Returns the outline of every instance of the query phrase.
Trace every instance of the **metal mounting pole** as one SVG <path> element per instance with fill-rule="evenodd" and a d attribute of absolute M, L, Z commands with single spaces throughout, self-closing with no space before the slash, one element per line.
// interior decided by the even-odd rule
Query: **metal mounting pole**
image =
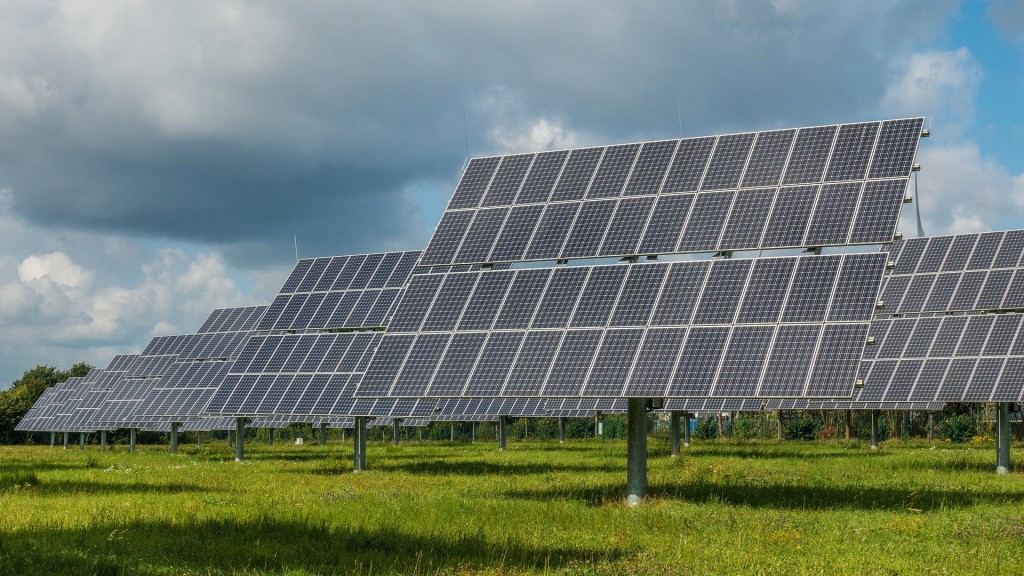
<path fill-rule="evenodd" d="M 877 411 L 873 410 L 870 413 L 871 437 L 871 450 L 878 450 L 878 415 Z"/>
<path fill-rule="evenodd" d="M 355 417 L 355 427 L 353 435 L 354 447 L 354 471 L 358 472 L 366 470 L 366 417 Z"/>
<path fill-rule="evenodd" d="M 63 434 L 63 447 L 65 450 L 68 449 L 69 445 L 69 433 L 65 431 Z"/>
<path fill-rule="evenodd" d="M 929 412 L 928 415 L 928 428 L 927 439 L 929 443 L 933 443 L 934 429 L 933 413 Z"/>
<path fill-rule="evenodd" d="M 320 434 L 319 443 L 321 446 L 325 446 L 327 442 L 327 423 L 321 423 L 320 428 Z"/>
<path fill-rule="evenodd" d="M 56 433 L 51 431 L 50 434 L 50 447 L 55 447 L 55 445 Z"/>
<path fill-rule="evenodd" d="M 596 412 L 594 418 L 594 438 L 596 439 L 600 437 L 600 419 L 601 415 L 600 412 Z"/>
<path fill-rule="evenodd" d="M 498 447 L 499 451 L 504 451 L 506 448 L 506 416 L 499 416 L 498 423 Z"/>
<path fill-rule="evenodd" d="M 130 429 L 129 432 L 130 447 L 129 448 L 130 452 L 134 452 L 136 447 L 137 437 L 137 429 Z"/>
<path fill-rule="evenodd" d="M 565 417 L 559 417 L 558 420 L 559 439 L 560 443 L 564 443 L 566 439 L 565 426 Z"/>
<path fill-rule="evenodd" d="M 178 423 L 171 423 L 170 440 L 170 454 L 176 454 L 178 447 Z"/>
<path fill-rule="evenodd" d="M 690 413 L 684 413 L 683 418 L 683 448 L 690 448 Z"/>
<path fill-rule="evenodd" d="M 79 445 L 80 450 L 84 450 L 85 444 L 85 434 L 84 432 L 80 432 Z"/>
<path fill-rule="evenodd" d="M 274 430 L 273 428 L 269 428 L 267 429 L 268 433 L 268 445 L 273 445 L 274 441 Z"/>
<path fill-rule="evenodd" d="M 101 441 L 100 446 L 101 452 L 107 450 L 107 432 L 103 429 L 100 433 L 100 439 Z"/>
<path fill-rule="evenodd" d="M 236 418 L 235 443 L 235 462 L 241 462 L 244 458 L 244 438 L 245 422 L 243 418 Z"/>
<path fill-rule="evenodd" d="M 453 421 L 450 426 L 450 441 L 454 442 L 455 438 L 455 422 Z"/>
<path fill-rule="evenodd" d="M 393 445 L 398 448 L 400 441 L 400 426 L 401 420 L 397 418 L 393 420 Z"/>
<path fill-rule="evenodd" d="M 1010 404 L 1006 402 L 1000 402 L 997 407 L 997 474 L 1005 474 L 1009 473 L 1010 467 L 1010 449 L 1011 445 L 1010 434 Z"/>
<path fill-rule="evenodd" d="M 677 411 L 670 411 L 670 429 L 671 457 L 675 458 L 680 455 L 680 413 Z"/>
<path fill-rule="evenodd" d="M 627 457 L 627 505 L 632 506 L 638 505 L 645 496 L 647 487 L 647 401 L 643 398 L 628 398 Z"/>

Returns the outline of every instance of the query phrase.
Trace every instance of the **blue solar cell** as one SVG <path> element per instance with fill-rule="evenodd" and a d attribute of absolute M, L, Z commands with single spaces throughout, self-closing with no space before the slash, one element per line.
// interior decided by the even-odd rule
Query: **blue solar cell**
<path fill-rule="evenodd" d="M 488 158 L 475 158 L 470 161 L 448 205 L 448 209 L 474 208 L 478 206 L 496 170 L 501 159 L 500 157 L 492 157 Z"/>
<path fill-rule="evenodd" d="M 737 326 L 733 330 L 710 394 L 715 396 L 738 397 L 756 396 L 762 370 L 765 365 L 774 335 L 775 328 L 771 326 Z"/>
<path fill-rule="evenodd" d="M 625 198 L 619 201 L 603 242 L 597 254 L 601 256 L 638 255 L 637 247 L 649 219 L 655 201 L 654 197 L 643 197 L 641 198 Z"/>
<path fill-rule="evenodd" d="M 822 181 L 824 170 L 830 156 L 838 126 L 824 126 L 799 129 L 786 169 L 782 184 L 818 183 Z"/>
<path fill-rule="evenodd" d="M 825 180 L 831 182 L 860 179 L 865 177 L 880 125 L 877 121 L 868 123 L 848 124 L 840 127 L 838 135 L 828 168 Z"/>
<path fill-rule="evenodd" d="M 612 326 L 622 327 L 635 326 L 646 326 L 651 316 L 669 266 L 668 264 L 646 264 L 630 266 L 610 322 Z"/>
<path fill-rule="evenodd" d="M 699 296 L 710 266 L 710 262 L 678 262 L 672 264 L 650 324 L 657 326 L 688 325 L 690 321 L 696 301 Z"/>
<path fill-rule="evenodd" d="M 504 156 L 481 202 L 481 206 L 499 206 L 511 204 L 516 197 L 527 172 L 530 168 L 534 158 L 533 154 Z"/>
<path fill-rule="evenodd" d="M 808 229 L 805 244 L 809 246 L 818 246 L 844 244 L 848 242 L 856 210 L 861 194 L 862 183 L 827 184 L 821 188 Z"/>
<path fill-rule="evenodd" d="M 759 394 L 764 397 L 799 396 L 803 393 L 821 330 L 821 326 L 809 325 L 785 325 L 779 327 L 764 373 Z"/>
<path fill-rule="evenodd" d="M 542 395 L 547 396 L 580 396 L 603 333 L 601 330 L 570 330 L 566 332 L 545 384 Z"/>
<path fill-rule="evenodd" d="M 797 131 L 790 129 L 767 132 L 762 132 L 758 134 L 742 183 L 742 187 L 774 186 L 778 185 Z"/>
<path fill-rule="evenodd" d="M 719 260 L 713 262 L 693 318 L 693 324 L 731 324 L 737 312 L 738 307 L 753 261 L 749 260 Z"/>
<path fill-rule="evenodd" d="M 862 352 L 867 338 L 868 326 L 863 324 L 832 324 L 824 327 L 818 350 L 817 359 L 812 370 L 807 390 L 807 396 L 828 398 L 848 397 L 852 394 Z"/>
<path fill-rule="evenodd" d="M 493 262 L 518 260 L 522 259 L 543 211 L 544 207 L 539 205 L 515 207 L 511 209 L 494 243 L 490 254 L 487 260 Z"/>
<path fill-rule="evenodd" d="M 575 328 L 588 327 L 602 327 L 606 326 L 619 295 L 629 267 L 625 266 L 603 266 L 593 268 L 577 303 L 570 325 Z"/>
<path fill-rule="evenodd" d="M 568 150 L 538 153 L 519 191 L 516 203 L 521 204 L 540 202 L 546 202 L 551 195 L 553 187 L 561 172 L 566 159 L 570 155 Z"/>
<path fill-rule="evenodd" d="M 627 329 L 625 330 L 610 330 L 606 332 L 594 361 L 590 374 L 582 391 L 583 396 L 620 396 L 631 370 L 644 333 L 642 329 Z"/>
<path fill-rule="evenodd" d="M 682 194 L 683 195 L 660 196 L 657 201 L 645 230 L 637 252 L 641 254 L 657 254 L 674 252 L 691 208 L 694 198 L 694 194 Z"/>
<path fill-rule="evenodd" d="M 761 323 L 766 322 L 773 323 L 778 321 L 796 264 L 795 260 L 791 258 L 767 258 L 755 260 L 751 271 L 749 283 L 737 316 L 736 321 L 740 323 Z"/>
<path fill-rule="evenodd" d="M 643 144 L 622 196 L 646 195 L 658 193 L 679 142 L 678 140 L 647 142 Z"/>
<path fill-rule="evenodd" d="M 837 271 L 841 260 L 841 256 L 818 256 L 800 258 L 791 289 L 784 308 L 782 318 L 782 322 L 823 322 L 830 301 L 837 275 Z"/>
<path fill-rule="evenodd" d="M 610 223 L 616 204 L 615 200 L 604 200 L 602 201 L 589 201 L 584 203 L 559 254 L 559 258 L 570 258 L 592 256 L 597 254 Z"/>
<path fill-rule="evenodd" d="M 590 267 L 561 267 L 554 269 L 548 286 L 544 293 L 532 324 L 532 328 L 565 328 L 574 310 L 590 270 Z"/>
<path fill-rule="evenodd" d="M 447 275 L 421 328 L 425 331 L 447 331 L 455 328 L 475 286 L 479 273 L 455 273 Z"/>
<path fill-rule="evenodd" d="M 718 246 L 718 250 L 739 250 L 756 248 L 761 245 L 761 241 L 775 195 L 774 189 L 743 190 L 737 196 Z"/>
<path fill-rule="evenodd" d="M 621 192 L 630 173 L 640 149 L 640 144 L 629 144 L 625 145 L 611 146 L 606 149 L 586 195 L 587 199 L 598 198 L 612 198 L 620 196 Z"/>
<path fill-rule="evenodd" d="M 686 342 L 681 352 L 667 396 L 707 396 L 710 391 L 729 336 L 729 327 L 696 327 L 690 329 Z"/>
<path fill-rule="evenodd" d="M 536 308 L 551 273 L 551 269 L 530 269 L 517 271 L 503 304 L 495 320 L 494 329 L 524 329 L 530 325 Z"/>
<path fill-rule="evenodd" d="M 632 371 L 626 382 L 622 395 L 629 397 L 664 397 L 676 364 L 676 360 L 687 334 L 686 328 L 676 328 L 652 328 L 647 331 Z"/>
<path fill-rule="evenodd" d="M 496 332 L 489 335 L 479 359 L 476 368 L 466 384 L 463 394 L 473 396 L 493 396 L 500 395 L 526 332 Z"/>
<path fill-rule="evenodd" d="M 604 148 L 587 148 L 572 150 L 569 157 L 553 190 L 550 201 L 578 200 L 583 198 L 592 179 L 595 170 L 604 152 Z"/>
<path fill-rule="evenodd" d="M 458 324 L 458 330 L 488 330 L 492 325 L 515 275 L 514 271 L 494 271 L 481 273 L 474 290 L 463 312 Z"/>
<path fill-rule="evenodd" d="M 453 262 L 485 262 L 494 245 L 508 213 L 508 208 L 491 208 L 477 211 L 474 219 L 461 243 L 460 247 L 454 258 Z"/>
<path fill-rule="evenodd" d="M 576 218 L 576 214 L 580 207 L 580 203 L 547 205 L 543 214 L 525 253 L 525 259 L 531 260 L 556 259 L 560 253 L 568 231 Z"/>
<path fill-rule="evenodd" d="M 723 190 L 737 187 L 756 135 L 755 133 L 726 135 L 719 137 L 700 188 L 702 190 Z"/>
<path fill-rule="evenodd" d="M 683 252 L 713 251 L 717 248 L 722 232 L 736 193 L 732 192 L 712 192 L 698 195 L 676 251 Z"/>
<path fill-rule="evenodd" d="M 713 137 L 704 137 L 681 140 L 663 186 L 662 193 L 685 192 L 698 190 L 717 139 Z"/>

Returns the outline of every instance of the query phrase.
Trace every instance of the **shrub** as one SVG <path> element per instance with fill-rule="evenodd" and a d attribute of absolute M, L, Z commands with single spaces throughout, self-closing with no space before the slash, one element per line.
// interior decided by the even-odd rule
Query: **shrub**
<path fill-rule="evenodd" d="M 979 429 L 979 422 L 977 417 L 973 414 L 964 413 L 946 416 L 938 425 L 939 432 L 942 437 L 953 442 L 966 442 L 971 440 L 974 436 L 978 435 Z"/>
<path fill-rule="evenodd" d="M 784 420 L 784 433 L 786 439 L 805 440 L 814 440 L 818 431 L 822 427 L 822 423 L 819 418 L 808 414 L 801 414 L 797 416 L 788 418 Z"/>
<path fill-rule="evenodd" d="M 751 439 L 757 437 L 757 423 L 754 417 L 748 414 L 742 413 L 734 418 L 731 429 L 732 437 L 738 439 Z"/>
<path fill-rule="evenodd" d="M 699 418 L 694 428 L 693 434 L 697 439 L 710 440 L 716 439 L 718 435 L 718 430 L 717 419 L 712 416 L 711 417 Z"/>

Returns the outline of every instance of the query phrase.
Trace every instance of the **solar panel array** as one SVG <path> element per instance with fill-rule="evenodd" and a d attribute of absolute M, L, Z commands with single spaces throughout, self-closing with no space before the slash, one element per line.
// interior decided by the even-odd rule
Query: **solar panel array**
<path fill-rule="evenodd" d="M 414 276 L 355 395 L 370 397 L 529 397 L 779 397 L 796 396 L 841 397 L 850 395 L 886 259 L 884 254 L 837 255 L 547 268 Z"/>
<path fill-rule="evenodd" d="M 817 410 L 856 410 L 860 411 L 881 410 L 910 411 L 940 411 L 944 408 L 944 403 L 906 402 L 856 402 L 845 400 L 776 399 L 765 400 L 755 399 L 734 399 L 696 398 L 694 399 L 670 399 L 665 402 L 664 411 L 681 411 L 697 413 L 704 412 L 752 412 L 790 410 L 798 411 Z"/>
<path fill-rule="evenodd" d="M 872 325 L 870 334 L 878 344 L 867 349 L 861 371 L 865 386 L 854 399 L 867 402 L 1021 401 L 1024 397 L 1024 334 L 1019 335 L 1024 304 L 1024 265 L 1020 258 L 1024 249 L 1024 230 L 913 239 L 894 243 L 890 250 L 895 266 L 885 280 L 882 297 L 885 305 Z"/>
<path fill-rule="evenodd" d="M 389 317 L 401 291 L 414 271 L 421 252 L 410 251 L 310 259 L 299 261 L 259 324 L 258 330 L 305 330 L 382 328 Z"/>
<path fill-rule="evenodd" d="M 256 307 L 254 310 L 238 313 L 245 321 L 218 324 L 216 318 L 231 317 L 232 311 L 215 310 L 204 324 L 206 331 L 178 339 L 165 339 L 163 349 L 160 343 L 152 343 L 143 354 L 156 355 L 175 354 L 174 361 L 166 365 L 165 371 L 148 389 L 132 415 L 134 422 L 151 422 L 160 421 L 184 423 L 190 422 L 200 416 L 212 396 L 220 386 L 228 369 L 249 336 L 255 333 L 266 307 Z"/>
<path fill-rule="evenodd" d="M 924 122 L 922 117 L 896 120 L 771 131 L 471 159 L 423 256 L 422 266 L 796 247 L 879 243 L 892 241 Z"/>
<path fill-rule="evenodd" d="M 261 324 L 268 332 L 250 337 L 235 361 L 224 373 L 223 382 L 204 410 L 204 414 L 255 417 L 287 417 L 298 420 L 320 417 L 346 418 L 353 416 L 403 417 L 428 415 L 430 408 L 407 402 L 397 403 L 393 400 L 354 399 L 352 394 L 383 337 L 380 329 L 389 323 L 398 297 L 413 276 L 428 271 L 415 267 L 421 252 L 413 251 L 299 260 Z M 305 330 L 301 333 L 280 333 L 284 330 Z"/>

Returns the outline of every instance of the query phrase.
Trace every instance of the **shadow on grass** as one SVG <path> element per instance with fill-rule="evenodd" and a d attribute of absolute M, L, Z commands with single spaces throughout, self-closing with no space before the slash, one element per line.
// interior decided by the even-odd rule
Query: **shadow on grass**
<path fill-rule="evenodd" d="M 148 483 L 127 483 L 121 482 L 109 483 L 73 480 L 56 480 L 41 479 L 39 483 L 32 487 L 34 493 L 45 496 L 69 494 L 85 494 L 89 495 L 108 494 L 135 494 L 139 493 L 152 494 L 210 493 L 218 490 L 207 486 L 200 486 L 183 483 L 168 483 L 164 484 Z"/>
<path fill-rule="evenodd" d="M 729 444 L 701 443 L 682 449 L 681 455 L 695 458 L 716 457 L 731 457 L 768 460 L 773 459 L 812 460 L 847 458 L 882 457 L 888 453 L 882 451 L 872 451 L 865 447 L 864 449 L 822 446 L 810 451 L 805 447 L 796 447 L 779 444 L 753 444 L 745 445 Z M 649 452 L 650 456 L 668 456 L 670 447 L 666 446 L 654 446 Z"/>
<path fill-rule="evenodd" d="M 260 517 L 249 520 L 227 520 L 105 523 L 83 529 L 39 528 L 0 534 L 0 575 L 27 574 L 44 565 L 49 575 L 94 575 L 194 573 L 282 573 L 298 569 L 312 573 L 432 573 L 473 566 L 508 569 L 512 572 L 536 570 L 555 570 L 570 563 L 614 561 L 628 552 L 618 547 L 566 547 L 525 545 L 514 540 L 492 541 L 480 534 L 406 533 L 392 527 L 342 528 L 306 521 Z"/>
<path fill-rule="evenodd" d="M 929 511 L 985 505 L 1018 504 L 1024 500 L 1024 489 L 1010 492 L 952 490 L 944 489 L 910 489 L 886 487 L 841 487 L 790 485 L 761 485 L 696 481 L 675 483 L 656 483 L 648 486 L 647 497 L 652 498 L 683 501 L 700 504 L 710 503 L 787 510 L 900 510 Z M 557 499 L 583 501 L 592 506 L 624 503 L 626 491 L 624 484 L 615 483 L 598 486 L 561 486 L 541 489 L 505 491 L 504 495 L 511 498 L 541 501 Z"/>
<path fill-rule="evenodd" d="M 534 475 L 562 472 L 588 473 L 607 471 L 625 472 L 625 463 L 620 467 L 599 465 L 530 463 L 498 463 L 475 460 L 420 459 L 407 461 L 394 461 L 390 457 L 369 462 L 368 470 L 376 472 L 405 472 L 410 474 L 442 476 L 449 475 L 472 476 Z M 330 476 L 352 472 L 352 463 L 348 460 L 329 464 L 314 469 L 290 470 L 285 472 L 297 474 L 317 474 Z"/>

